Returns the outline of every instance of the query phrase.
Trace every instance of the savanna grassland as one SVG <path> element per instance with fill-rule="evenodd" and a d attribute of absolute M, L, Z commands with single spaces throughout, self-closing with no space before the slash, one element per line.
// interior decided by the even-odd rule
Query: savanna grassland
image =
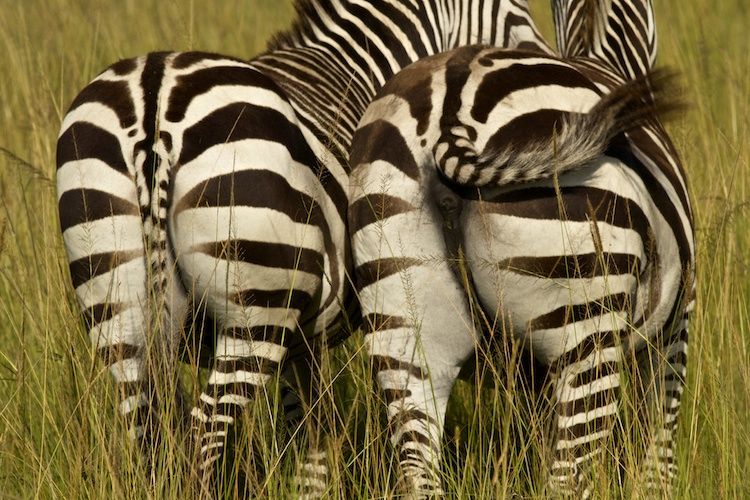
<path fill-rule="evenodd" d="M 147 477 L 118 417 L 109 377 L 93 354 L 77 313 L 59 232 L 54 187 L 55 143 L 61 118 L 78 90 L 112 61 L 154 50 L 209 50 L 247 58 L 263 50 L 267 37 L 290 24 L 293 13 L 289 0 L 120 0 L 0 0 L 0 498 L 175 498 L 184 496 L 191 472 L 180 432 L 168 433 L 157 458 L 157 473 Z M 668 126 L 688 172 L 697 230 L 698 304 L 692 323 L 688 378 L 679 430 L 679 498 L 750 498 L 750 133 L 750 11 L 743 0 L 663 0 L 656 3 L 660 42 L 660 63 L 681 71 L 681 95 L 689 109 Z M 539 498 L 538 479 L 544 426 L 529 417 L 507 366 L 488 371 L 497 383 L 479 388 L 460 381 L 450 403 L 443 473 L 450 497 L 497 498 L 514 494 Z M 387 443 L 383 412 L 372 392 L 370 371 L 361 350 L 361 336 L 357 335 L 331 353 L 325 374 L 336 404 L 329 404 L 331 498 L 389 497 L 398 492 L 395 464 Z M 279 409 L 261 398 L 244 425 L 255 445 L 239 454 L 267 472 L 247 479 L 261 498 L 283 498 L 293 495 L 294 451 L 268 421 Z M 600 498 L 638 497 L 638 477 L 626 466 L 626 486 L 620 489 L 604 484 L 597 493 Z M 551 33 L 547 2 L 531 0 L 541 26 Z M 195 372 L 185 370 L 188 387 Z"/>

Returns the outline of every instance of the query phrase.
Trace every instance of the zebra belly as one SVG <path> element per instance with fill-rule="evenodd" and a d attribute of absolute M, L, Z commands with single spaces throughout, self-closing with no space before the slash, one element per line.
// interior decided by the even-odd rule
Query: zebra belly
<path fill-rule="evenodd" d="M 552 181 L 528 184 L 508 190 L 483 193 L 482 199 L 468 202 L 461 220 L 467 259 L 482 306 L 493 317 L 497 314 L 514 335 L 528 346 L 541 362 L 550 363 L 570 352 L 595 333 L 610 332 L 628 342 L 635 329 L 640 333 L 632 336 L 637 346 L 645 339 L 651 337 L 663 326 L 675 295 L 664 294 L 661 285 L 672 270 L 658 263 L 664 261 L 656 244 L 660 224 L 641 188 L 625 165 L 615 159 L 607 157 L 560 179 L 557 190 Z"/>

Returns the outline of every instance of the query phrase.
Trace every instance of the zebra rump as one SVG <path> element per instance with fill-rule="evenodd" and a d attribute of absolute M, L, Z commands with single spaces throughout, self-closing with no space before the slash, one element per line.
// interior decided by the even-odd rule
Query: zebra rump
<path fill-rule="evenodd" d="M 452 135 L 455 130 L 449 130 L 434 149 L 438 171 L 451 181 L 464 186 L 501 186 L 543 180 L 575 170 L 602 156 L 616 137 L 646 124 L 680 109 L 682 105 L 673 95 L 675 74 L 667 70 L 655 70 L 649 74 L 624 82 L 606 94 L 591 109 L 546 116 L 533 122 L 533 128 L 527 131 L 529 139 L 525 141 L 508 141 L 486 146 L 478 152 L 476 144 L 467 137 L 456 137 Z M 496 107 L 514 106 L 510 99 L 497 102 Z M 581 73 L 580 86 L 590 86 L 590 81 Z M 452 138 L 453 144 L 447 142 Z"/>

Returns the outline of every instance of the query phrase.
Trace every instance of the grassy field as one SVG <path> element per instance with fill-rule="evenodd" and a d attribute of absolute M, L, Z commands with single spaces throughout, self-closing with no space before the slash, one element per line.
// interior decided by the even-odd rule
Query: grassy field
<path fill-rule="evenodd" d="M 287 0 L 102 1 L 98 0 L 0 0 L 0 381 L 0 498 L 103 498 L 169 498 L 182 496 L 190 468 L 178 441 L 169 437 L 159 458 L 160 470 L 153 478 L 145 478 L 114 409 L 113 391 L 108 376 L 94 359 L 77 315 L 58 229 L 54 188 L 55 143 L 60 120 L 76 92 L 102 69 L 119 58 L 158 49 L 203 49 L 248 58 L 262 49 L 269 34 L 289 24 L 293 12 Z M 698 306 L 692 322 L 688 388 L 684 397 L 679 446 L 680 472 L 678 498 L 750 498 L 750 221 L 750 14 L 741 0 L 686 0 L 678 2 L 657 2 L 661 62 L 681 71 L 687 113 L 669 127 L 688 172 L 696 219 L 698 246 Z M 523 421 L 524 413 L 500 373 L 497 390 L 458 383 L 449 410 L 445 481 L 451 496 L 491 498 L 517 494 L 535 497 L 540 427 Z M 373 399 L 369 372 L 357 337 L 333 352 L 327 379 L 334 384 L 337 405 L 329 410 L 332 429 L 330 461 L 334 471 L 330 494 L 337 498 L 390 496 L 397 490 L 394 462 L 386 442 L 383 412 Z M 242 454 L 263 464 L 269 478 L 254 478 L 259 496 L 278 499 L 294 492 L 290 479 L 294 458 L 263 417 L 275 409 L 260 402 L 245 426 L 259 444 Z M 531 0 L 543 26 L 550 31 L 546 1 Z M 598 494 L 602 497 L 637 496 L 632 490 L 613 493 L 605 485 Z"/>

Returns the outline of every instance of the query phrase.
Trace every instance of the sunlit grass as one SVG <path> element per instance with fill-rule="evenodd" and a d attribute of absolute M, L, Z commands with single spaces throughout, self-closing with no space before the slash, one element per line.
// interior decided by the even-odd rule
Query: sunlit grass
<path fill-rule="evenodd" d="M 160 451 L 158 475 L 147 479 L 115 413 L 112 384 L 93 354 L 76 313 L 58 228 L 54 187 L 54 150 L 59 123 L 74 94 L 104 67 L 120 58 L 159 49 L 202 49 L 248 58 L 262 49 L 269 34 L 289 24 L 292 10 L 288 3 L 268 0 L 164 1 L 29 0 L 3 3 L 0 12 L 0 311 L 0 496 L 25 498 L 182 497 L 186 492 L 191 464 L 177 432 Z M 678 4 L 657 1 L 661 64 L 680 70 L 689 111 L 668 127 L 688 171 L 698 237 L 698 305 L 692 323 L 688 369 L 689 384 L 684 397 L 678 453 L 681 465 L 678 498 L 750 498 L 750 429 L 747 424 L 750 411 L 750 171 L 750 13 L 739 1 L 687 0 Z M 484 376 L 500 382 L 492 387 L 459 382 L 452 397 L 447 423 L 444 481 L 452 496 L 489 498 L 509 494 L 538 495 L 539 464 L 546 424 L 531 416 L 507 365 L 488 368 Z M 331 496 L 340 498 L 389 496 L 398 490 L 395 461 L 390 452 L 382 407 L 372 388 L 371 375 L 358 335 L 331 354 L 324 380 L 332 385 L 336 406 L 329 408 Z M 293 495 L 294 452 L 268 422 L 276 409 L 260 402 L 244 426 L 255 447 L 240 451 L 244 461 L 261 463 L 268 476 L 250 478 L 262 497 L 277 498 Z M 540 15 L 546 15 L 546 2 L 531 2 Z M 615 498 L 604 486 L 599 496 Z M 550 21 L 539 22 L 549 33 Z"/>

